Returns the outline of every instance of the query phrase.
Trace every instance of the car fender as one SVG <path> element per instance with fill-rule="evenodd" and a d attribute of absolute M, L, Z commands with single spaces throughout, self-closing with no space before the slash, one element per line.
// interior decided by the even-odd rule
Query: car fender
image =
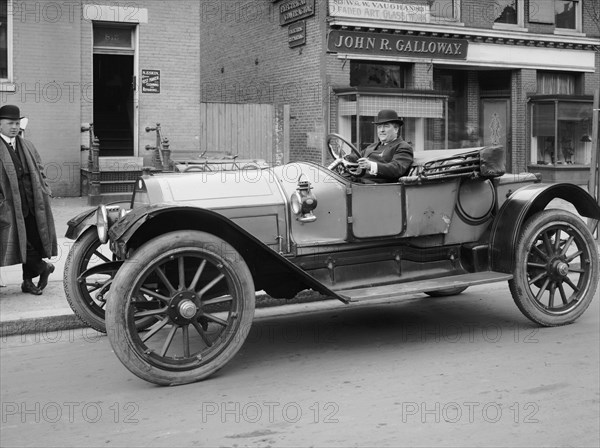
<path fill-rule="evenodd" d="M 512 273 L 514 269 L 514 253 L 522 226 L 529 217 L 545 208 L 552 200 L 557 198 L 562 199 L 572 204 L 581 216 L 600 220 L 600 207 L 593 197 L 580 187 L 576 185 L 567 183 L 547 184 L 540 183 L 524 186 L 513 193 L 505 202 L 499 211 L 492 227 L 490 242 L 491 266 L 493 271 Z"/>
<path fill-rule="evenodd" d="M 67 230 L 64 237 L 75 240 L 89 227 L 96 224 L 96 212 L 99 207 L 94 207 L 84 211 L 72 218 L 67 223 Z M 130 205 L 130 201 L 113 201 L 105 205 L 110 206 L 121 206 L 128 209 Z"/>
<path fill-rule="evenodd" d="M 197 207 L 166 204 L 158 204 L 150 206 L 134 209 L 120 220 L 110 229 L 109 234 L 113 250 L 120 259 L 124 259 L 127 251 L 131 247 L 137 247 L 154 238 L 167 232 L 182 230 L 196 230 L 208 232 L 226 241 L 234 247 L 245 260 L 254 276 L 256 270 L 271 264 L 288 273 L 307 287 L 319 292 L 324 295 L 334 297 L 345 303 L 349 302 L 345 297 L 333 291 L 282 255 L 274 250 L 228 218 L 212 210 Z"/>
<path fill-rule="evenodd" d="M 97 208 L 92 208 L 85 211 L 81 213 L 70 219 L 67 223 L 68 227 L 64 237 L 74 240 L 76 240 L 82 232 L 92 225 L 95 225 L 96 221 L 96 212 Z"/>

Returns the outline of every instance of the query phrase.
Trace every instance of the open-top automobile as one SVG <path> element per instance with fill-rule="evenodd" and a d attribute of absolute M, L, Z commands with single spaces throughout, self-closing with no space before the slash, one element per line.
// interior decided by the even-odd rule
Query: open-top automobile
<path fill-rule="evenodd" d="M 64 282 L 69 302 L 79 318 L 100 331 L 106 331 L 116 355 L 131 372 L 148 381 L 165 386 L 200 381 L 224 366 L 242 346 L 253 321 L 256 291 L 263 291 L 275 298 L 288 299 L 307 288 L 345 303 L 373 300 L 389 300 L 424 293 L 433 296 L 456 295 L 470 286 L 507 280 L 511 296 L 524 315 L 541 326 L 567 325 L 581 316 L 594 297 L 599 277 L 598 247 L 590 230 L 578 215 L 548 206 L 555 199 L 567 201 L 584 217 L 600 220 L 599 204 L 584 189 L 570 183 L 545 184 L 533 173 L 505 174 L 501 146 L 417 152 L 410 173 L 394 182 L 379 184 L 360 183 L 358 168 L 345 157 L 359 151 L 341 136 L 330 133 L 327 142 L 333 161 L 328 167 L 308 162 L 230 171 L 147 174 L 138 180 L 129 206 L 102 206 L 71 219 L 67 236 L 76 240 L 67 259 Z"/>

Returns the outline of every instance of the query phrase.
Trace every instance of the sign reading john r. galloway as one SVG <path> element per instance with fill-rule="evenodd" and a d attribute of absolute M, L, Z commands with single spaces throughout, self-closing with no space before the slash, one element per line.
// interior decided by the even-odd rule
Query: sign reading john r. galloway
<path fill-rule="evenodd" d="M 416 57 L 426 58 L 463 59 L 467 58 L 468 43 L 467 39 L 453 39 L 387 34 L 339 30 L 331 30 L 328 36 L 328 51 L 342 53 L 354 53 L 376 55 Z"/>

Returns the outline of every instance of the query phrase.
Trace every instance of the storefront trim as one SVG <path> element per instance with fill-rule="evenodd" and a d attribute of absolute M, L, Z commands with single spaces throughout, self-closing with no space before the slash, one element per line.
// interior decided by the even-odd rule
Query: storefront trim
<path fill-rule="evenodd" d="M 338 58 L 344 60 L 363 60 L 393 62 L 406 62 L 413 63 L 424 62 L 442 65 L 482 67 L 492 67 L 510 69 L 516 69 L 529 68 L 537 70 L 556 70 L 594 73 L 595 69 L 595 53 L 591 51 L 505 46 L 494 44 L 486 44 L 470 43 L 467 60 L 456 60 L 429 58 L 420 58 L 400 56 L 383 56 L 368 54 L 337 53 Z"/>
<path fill-rule="evenodd" d="M 568 71 L 589 72 L 593 73 L 595 69 L 595 53 L 591 51 L 553 48 L 537 48 L 479 43 L 475 42 L 470 45 L 466 62 L 470 65 L 513 68 L 551 69 Z"/>
<path fill-rule="evenodd" d="M 453 37 L 471 36 L 472 37 L 479 36 L 483 38 L 521 40 L 525 42 L 545 43 L 550 42 L 555 44 L 591 46 L 597 45 L 597 39 L 584 37 L 584 34 L 574 35 L 565 33 L 562 29 L 560 33 L 552 34 L 537 34 L 512 30 L 487 30 L 479 28 L 463 27 L 461 23 L 452 22 L 452 29 L 447 25 L 425 24 L 420 24 L 405 22 L 387 22 L 374 20 L 370 21 L 350 20 L 351 19 L 341 20 L 333 18 L 329 23 L 329 27 L 345 27 L 369 30 L 396 30 L 406 32 L 418 32 L 446 34 Z"/>

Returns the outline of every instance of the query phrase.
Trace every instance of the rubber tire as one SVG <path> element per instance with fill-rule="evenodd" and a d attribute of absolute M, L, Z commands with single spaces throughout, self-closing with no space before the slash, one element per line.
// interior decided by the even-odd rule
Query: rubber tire
<path fill-rule="evenodd" d="M 68 254 L 65 264 L 63 279 L 63 285 L 65 290 L 66 298 L 71 308 L 77 317 L 84 323 L 95 330 L 106 334 L 105 315 L 104 310 L 97 310 L 91 309 L 87 301 L 83 296 L 77 279 L 81 273 L 85 271 L 88 267 L 83 265 L 86 254 L 100 246 L 97 233 L 96 228 L 92 226 L 85 230 L 76 240 L 73 244 Z"/>
<path fill-rule="evenodd" d="M 566 211 L 553 209 L 540 211 L 527 220 L 523 227 L 516 247 L 513 279 L 509 280 L 509 287 L 514 301 L 523 314 L 532 321 L 543 326 L 558 326 L 572 323 L 582 315 L 593 300 L 598 283 L 599 275 L 599 262 L 597 246 L 593 236 L 582 220 L 575 215 Z M 552 314 L 539 308 L 535 299 L 528 294 L 529 290 L 527 272 L 525 264 L 528 249 L 532 243 L 532 239 L 536 237 L 546 228 L 560 223 L 569 225 L 581 235 L 590 253 L 590 280 L 586 286 L 587 290 L 574 308 L 564 314 Z"/>
<path fill-rule="evenodd" d="M 109 341 L 115 353 L 125 367 L 138 377 L 154 384 L 171 386 L 190 383 L 202 380 L 213 374 L 233 358 L 245 341 L 253 320 L 255 305 L 255 290 L 252 275 L 241 255 L 227 242 L 211 234 L 198 231 L 176 231 L 154 238 L 136 250 L 133 256 L 125 262 L 116 274 L 111 290 L 111 299 L 108 303 L 106 316 Z M 133 340 L 128 323 L 128 301 L 136 286 L 157 258 L 163 259 L 185 250 L 199 250 L 220 261 L 228 279 L 234 286 L 238 298 L 241 302 L 235 333 L 228 339 L 227 344 L 210 362 L 189 370 L 166 370 L 146 361 L 143 353 Z"/>
<path fill-rule="evenodd" d="M 469 286 L 465 286 L 463 287 L 459 287 L 448 289 L 433 291 L 426 292 L 424 293 L 428 295 L 431 297 L 443 297 L 452 296 L 460 294 L 465 291 L 468 287 Z"/>

